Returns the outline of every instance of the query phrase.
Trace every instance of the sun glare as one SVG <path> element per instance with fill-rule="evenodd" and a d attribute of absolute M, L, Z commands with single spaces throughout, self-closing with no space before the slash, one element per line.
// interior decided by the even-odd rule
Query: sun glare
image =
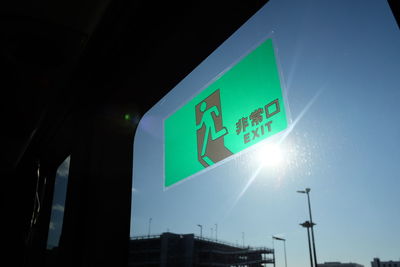
<path fill-rule="evenodd" d="M 273 168 L 279 167 L 283 164 L 285 155 L 284 151 L 281 146 L 273 143 L 262 144 L 259 149 L 258 147 L 256 154 L 257 160 L 262 166 Z"/>

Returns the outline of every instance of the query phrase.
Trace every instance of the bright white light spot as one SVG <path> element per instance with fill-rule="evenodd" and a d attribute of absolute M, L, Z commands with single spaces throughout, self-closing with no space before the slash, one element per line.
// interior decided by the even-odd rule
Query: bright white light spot
<path fill-rule="evenodd" d="M 266 143 L 268 144 L 263 144 L 258 148 L 256 153 L 257 161 L 261 164 L 266 167 L 274 168 L 279 167 L 283 164 L 284 160 L 285 154 L 281 146 L 278 145 L 273 143 Z"/>

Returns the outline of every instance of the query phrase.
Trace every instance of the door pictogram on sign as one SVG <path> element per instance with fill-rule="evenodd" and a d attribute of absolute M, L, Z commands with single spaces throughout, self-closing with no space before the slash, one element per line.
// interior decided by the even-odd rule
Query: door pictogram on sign
<path fill-rule="evenodd" d="M 205 168 L 234 154 L 224 146 L 224 136 L 228 133 L 227 128 L 223 126 L 223 117 L 220 98 L 220 90 L 218 89 L 195 106 L 196 120 L 197 148 L 197 154 L 198 160 Z"/>

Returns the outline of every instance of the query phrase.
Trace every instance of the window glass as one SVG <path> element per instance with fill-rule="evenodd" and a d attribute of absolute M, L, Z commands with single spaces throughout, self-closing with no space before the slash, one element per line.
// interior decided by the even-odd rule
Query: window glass
<path fill-rule="evenodd" d="M 194 234 L 197 238 L 226 243 L 236 247 L 249 248 L 267 247 L 275 249 L 275 258 L 277 265 L 310 266 L 308 235 L 315 245 L 316 262 L 354 262 L 367 267 L 377 254 L 383 260 L 394 260 L 398 258 L 400 230 L 397 223 L 400 219 L 400 195 L 398 191 L 400 184 L 400 130 L 398 115 L 400 111 L 400 33 L 386 1 L 270 1 L 143 117 L 135 135 L 131 232 L 131 237 L 159 235 L 168 232 L 179 234 Z M 205 168 L 189 178 L 166 188 L 164 183 L 165 159 L 165 123 L 168 118 L 225 73 L 262 42 L 268 39 L 272 40 L 289 118 L 289 127 L 272 141 L 266 140 L 226 160 L 212 168 Z M 185 124 L 176 125 L 176 131 L 186 131 Z M 192 110 L 192 116 L 188 119 L 195 119 L 196 110 Z M 310 214 L 315 225 L 310 229 Z M 174 154 L 174 160 L 179 160 L 179 154 Z M 237 98 L 237 104 L 240 109 L 241 99 Z M 306 230 L 313 230 L 313 238 Z"/>
<path fill-rule="evenodd" d="M 47 244 L 47 248 L 51 249 L 58 246 L 61 233 L 62 230 L 64 211 L 68 180 L 70 160 L 70 155 L 64 161 L 58 168 L 56 173 L 54 189 L 53 198 L 49 228 Z"/>

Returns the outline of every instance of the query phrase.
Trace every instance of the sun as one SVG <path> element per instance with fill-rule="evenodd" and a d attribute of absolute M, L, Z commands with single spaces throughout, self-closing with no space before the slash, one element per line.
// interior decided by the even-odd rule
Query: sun
<path fill-rule="evenodd" d="M 256 160 L 263 166 L 271 168 L 277 168 L 282 166 L 284 162 L 285 155 L 284 150 L 281 145 L 280 145 L 273 143 L 266 143 L 260 145 L 255 154 Z"/>

